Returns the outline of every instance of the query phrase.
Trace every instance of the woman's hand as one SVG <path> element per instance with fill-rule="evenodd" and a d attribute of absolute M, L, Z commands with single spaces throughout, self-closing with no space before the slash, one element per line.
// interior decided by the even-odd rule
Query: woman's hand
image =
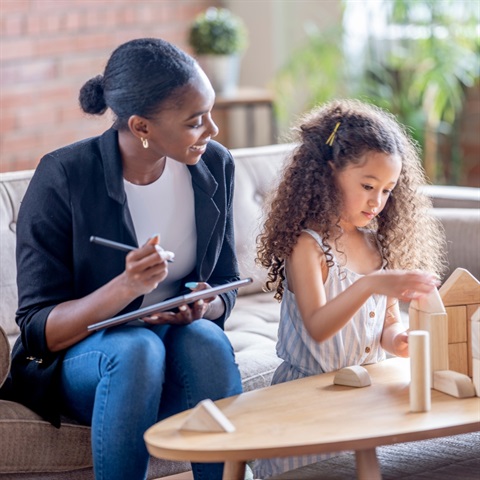
<path fill-rule="evenodd" d="M 160 312 L 141 319 L 147 323 L 154 324 L 164 324 L 187 325 L 198 319 L 205 318 L 206 313 L 209 308 L 211 302 L 215 300 L 217 296 L 213 296 L 206 299 L 200 299 L 191 304 L 178 306 L 178 312 Z M 185 285 L 194 292 L 210 288 L 209 284 L 205 282 L 192 282 Z"/>
<path fill-rule="evenodd" d="M 150 239 L 142 247 L 128 253 L 126 257 L 126 263 L 123 281 L 125 285 L 131 292 L 132 298 L 147 294 L 154 290 L 168 275 L 168 268 L 167 257 L 163 251 L 158 248 L 160 240 L 160 236 L 155 236 Z"/>

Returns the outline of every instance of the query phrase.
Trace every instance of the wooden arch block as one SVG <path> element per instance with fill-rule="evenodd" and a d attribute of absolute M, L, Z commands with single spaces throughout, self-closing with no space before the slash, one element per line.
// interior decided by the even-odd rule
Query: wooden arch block
<path fill-rule="evenodd" d="M 355 387 L 363 387 L 371 385 L 371 379 L 367 371 L 364 367 L 357 365 L 351 366 L 341 369 L 335 374 L 334 379 L 334 384 Z"/>
<path fill-rule="evenodd" d="M 446 371 L 435 371 L 433 375 L 433 387 L 434 389 L 458 398 L 466 398 L 475 396 L 475 387 L 470 378 L 466 375 L 453 371 L 450 370 Z"/>

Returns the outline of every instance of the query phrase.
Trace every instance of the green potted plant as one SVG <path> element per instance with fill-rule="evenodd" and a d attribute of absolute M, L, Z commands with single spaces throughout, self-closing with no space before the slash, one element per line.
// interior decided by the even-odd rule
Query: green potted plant
<path fill-rule="evenodd" d="M 228 9 L 211 7 L 196 17 L 190 28 L 188 41 L 198 61 L 211 81 L 216 93 L 227 94 L 237 88 L 241 55 L 247 46 L 247 30 L 241 19 L 233 14 Z"/>

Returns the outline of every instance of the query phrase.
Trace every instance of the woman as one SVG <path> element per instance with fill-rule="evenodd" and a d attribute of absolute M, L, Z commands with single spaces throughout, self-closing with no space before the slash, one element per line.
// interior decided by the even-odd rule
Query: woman
<path fill-rule="evenodd" d="M 99 137 L 87 139 L 45 155 L 38 166 L 20 208 L 17 229 L 17 257 L 19 304 L 16 318 L 22 334 L 13 351 L 11 379 L 14 397 L 59 426 L 62 413 L 92 427 L 92 445 L 95 479 L 145 479 L 149 456 L 143 440 L 143 432 L 158 420 L 195 405 L 204 398 L 217 399 L 241 393 L 241 379 L 231 346 L 222 328 L 234 304 L 235 291 L 125 325 L 90 333 L 86 326 L 185 292 L 185 282 L 195 282 L 195 290 L 238 280 L 232 221 L 233 159 L 225 148 L 210 140 L 219 132 L 211 117 L 215 91 L 193 58 L 161 39 L 136 39 L 121 45 L 112 53 L 103 74 L 91 79 L 81 89 L 79 99 L 85 113 L 102 115 L 109 108 L 115 116 L 113 126 Z M 194 464 L 193 469 L 195 479 L 221 479 L 222 464 Z M 127 254 L 88 242 L 91 235 L 139 247 Z M 175 253 L 175 262 L 169 264 L 158 245 Z"/>

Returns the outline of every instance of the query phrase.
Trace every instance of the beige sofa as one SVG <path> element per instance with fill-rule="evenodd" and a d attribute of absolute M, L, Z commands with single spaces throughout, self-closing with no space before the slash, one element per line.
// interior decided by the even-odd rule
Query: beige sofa
<path fill-rule="evenodd" d="M 277 176 L 284 159 L 291 149 L 292 145 L 272 145 L 272 146 L 233 150 L 236 164 L 235 220 L 237 250 L 242 276 L 252 276 L 256 282 L 241 290 L 234 310 L 226 325 L 226 331 L 233 344 L 241 371 L 245 391 L 267 386 L 279 361 L 274 352 L 280 307 L 271 294 L 261 292 L 264 273 L 254 265 L 255 240 L 261 220 L 261 208 L 267 192 Z M 0 400 L 0 477 L 7 479 L 93 479 L 90 445 L 90 429 L 65 419 L 61 428 L 57 430 L 28 409 L 17 403 Z M 9 365 L 9 351 L 19 332 L 14 320 L 17 300 L 15 280 L 15 224 L 19 205 L 33 171 L 0 173 L 0 386 L 4 379 Z M 428 192 L 434 200 L 433 214 L 441 219 L 444 224 L 449 242 L 448 249 L 450 272 L 457 267 L 467 268 L 476 278 L 480 278 L 480 190 L 471 188 L 445 187 L 429 187 Z M 152 459 L 148 478 L 162 477 L 190 469 L 188 464 Z"/>

